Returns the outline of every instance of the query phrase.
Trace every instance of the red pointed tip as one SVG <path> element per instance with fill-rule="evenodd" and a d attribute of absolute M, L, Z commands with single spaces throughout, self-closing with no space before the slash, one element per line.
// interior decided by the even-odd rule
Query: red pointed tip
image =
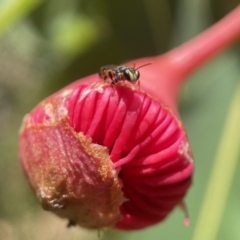
<path fill-rule="evenodd" d="M 190 224 L 190 219 L 186 203 L 183 201 L 181 201 L 181 203 L 179 205 L 183 212 L 185 216 L 184 219 L 184 224 L 187 228 Z"/>
<path fill-rule="evenodd" d="M 187 216 L 185 219 L 184 217 L 184 224 L 187 228 L 190 224 L 190 220 Z"/>

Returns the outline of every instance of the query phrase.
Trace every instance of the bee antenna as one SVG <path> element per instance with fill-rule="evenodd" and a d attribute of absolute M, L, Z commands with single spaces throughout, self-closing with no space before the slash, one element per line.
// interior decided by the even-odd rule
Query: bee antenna
<path fill-rule="evenodd" d="M 152 64 L 153 63 L 148 63 L 143 65 L 142 65 L 136 68 L 136 70 L 145 66 Z M 134 65 L 135 65 L 135 64 L 134 63 Z"/>

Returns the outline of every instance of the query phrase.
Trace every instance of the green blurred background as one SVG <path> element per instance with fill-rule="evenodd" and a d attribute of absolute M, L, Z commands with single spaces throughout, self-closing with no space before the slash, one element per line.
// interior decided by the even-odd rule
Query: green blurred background
<path fill-rule="evenodd" d="M 103 1 L 75 0 L 0 0 L 0 151 L 1 155 L 0 166 L 0 240 L 25 240 L 82 239 L 86 240 L 99 239 L 96 231 L 89 231 L 78 228 L 66 228 L 67 221 L 58 218 L 50 213 L 43 211 L 32 193 L 23 175 L 18 159 L 18 133 L 22 119 L 40 100 L 69 83 L 84 76 L 97 72 L 100 66 L 108 64 L 118 64 L 133 59 L 163 53 L 191 38 L 217 21 L 239 4 L 239 0 L 173 0 Z M 206 230 L 199 225 L 199 219 L 206 190 L 210 181 L 216 155 L 219 150 L 222 137 L 235 89 L 240 80 L 240 46 L 238 41 L 232 48 L 216 57 L 192 75 L 182 92 L 180 103 L 180 112 L 191 142 L 195 158 L 195 168 L 194 183 L 186 198 L 191 218 L 191 226 L 186 228 L 183 224 L 183 213 L 177 208 L 165 222 L 141 231 L 130 232 L 110 231 L 105 234 L 101 233 L 103 239 L 175 240 L 202 239 L 198 233 Z M 239 183 L 240 157 L 238 152 L 230 186 L 226 190 L 227 202 L 219 211 L 224 213 L 217 217 L 219 224 L 214 239 L 225 240 L 240 240 L 240 198 Z M 234 134 L 224 141 L 240 144 Z M 220 187 L 228 176 L 223 175 L 217 183 Z"/>

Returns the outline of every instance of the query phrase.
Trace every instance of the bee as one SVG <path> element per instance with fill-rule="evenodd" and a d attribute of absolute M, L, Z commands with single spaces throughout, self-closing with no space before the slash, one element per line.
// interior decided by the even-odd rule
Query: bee
<path fill-rule="evenodd" d="M 133 68 L 127 66 L 121 65 L 120 66 L 114 65 L 107 65 L 100 68 L 99 76 L 105 81 L 109 78 L 110 80 L 111 78 L 111 85 L 114 85 L 120 81 L 124 81 L 126 80 L 134 84 L 137 82 L 139 83 L 140 74 L 138 70 L 140 68 L 148 65 L 152 63 L 148 63 L 143 65 L 142 65 L 137 68 L 133 67 Z"/>

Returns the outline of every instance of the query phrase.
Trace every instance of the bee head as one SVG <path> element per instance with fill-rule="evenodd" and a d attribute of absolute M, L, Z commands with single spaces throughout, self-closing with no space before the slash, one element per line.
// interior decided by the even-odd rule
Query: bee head
<path fill-rule="evenodd" d="M 123 74 L 125 78 L 125 79 L 131 82 L 135 82 L 139 79 L 140 75 L 139 71 L 133 68 L 128 68 L 124 70 Z"/>

